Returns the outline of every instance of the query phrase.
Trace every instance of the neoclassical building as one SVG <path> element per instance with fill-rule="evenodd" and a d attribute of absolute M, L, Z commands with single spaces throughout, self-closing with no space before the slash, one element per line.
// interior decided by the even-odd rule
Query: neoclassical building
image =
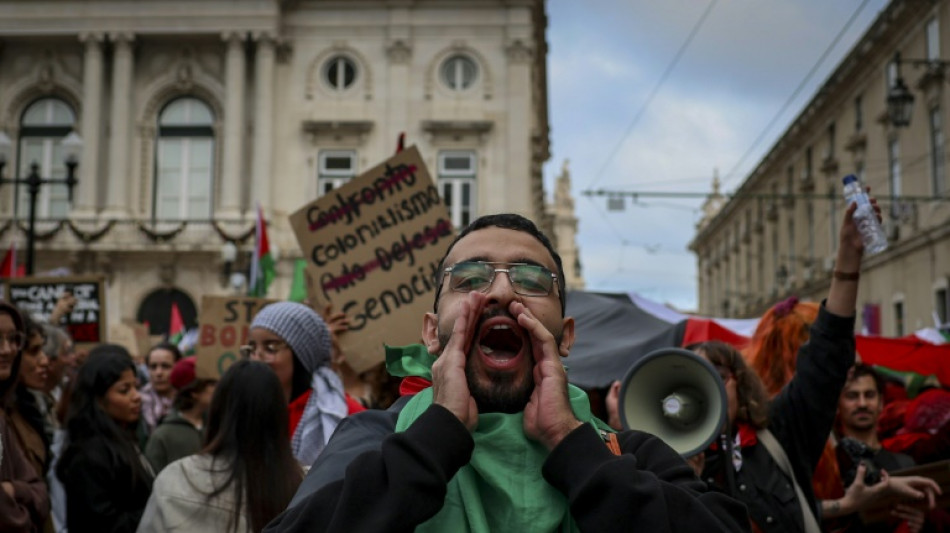
<path fill-rule="evenodd" d="M 458 227 L 483 213 L 509 211 L 532 217 L 550 234 L 555 236 L 555 211 L 545 204 L 541 166 L 549 157 L 545 34 L 547 23 L 544 0 L 249 0 L 182 2 L 151 0 L 0 0 L 0 130 L 12 149 L 4 173 L 7 178 L 24 177 L 36 161 L 44 178 L 65 176 L 62 139 L 75 131 L 83 142 L 72 200 L 65 185 L 43 185 L 38 198 L 35 240 L 37 273 L 66 266 L 71 272 L 106 274 L 110 321 L 149 319 L 154 333 L 164 328 L 169 301 L 177 301 L 190 324 L 201 295 L 241 292 L 230 273 L 246 269 L 252 247 L 255 206 L 261 204 L 278 257 L 278 278 L 269 295 L 285 299 L 289 290 L 293 259 L 301 255 L 286 218 L 300 207 L 393 154 L 400 133 L 419 148 Z M 0 186 L 0 244 L 5 250 L 15 238 L 24 249 L 29 205 L 25 186 Z"/>
<path fill-rule="evenodd" d="M 737 190 L 727 197 L 715 186 L 690 247 L 698 257 L 699 312 L 719 316 L 742 317 L 757 316 L 777 300 L 793 295 L 817 301 L 826 296 L 835 258 L 839 226 L 845 208 L 841 178 L 854 173 L 870 186 L 883 208 L 890 249 L 864 260 L 859 297 L 859 327 L 870 333 L 898 337 L 948 320 L 950 272 L 950 179 L 947 168 L 946 126 L 950 122 L 946 59 L 950 59 L 950 2 L 943 0 L 892 0 Z M 907 125 L 889 114 L 887 100 L 901 80 L 915 102 Z"/>

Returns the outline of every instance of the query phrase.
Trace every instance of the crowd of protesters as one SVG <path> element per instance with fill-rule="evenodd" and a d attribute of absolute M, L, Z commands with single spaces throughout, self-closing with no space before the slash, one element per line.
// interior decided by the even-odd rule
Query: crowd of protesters
<path fill-rule="evenodd" d="M 371 406 L 345 392 L 339 369 L 356 376 L 339 353 L 337 336 L 347 324 L 339 312 L 325 319 L 306 305 L 290 302 L 272 303 L 255 316 L 242 356 L 219 380 L 197 376 L 195 355 L 184 357 L 177 344 L 165 341 L 155 344 L 137 361 L 123 345 L 100 344 L 80 354 L 66 330 L 52 323 L 74 301 L 66 292 L 47 323 L 40 323 L 29 314 L 0 299 L 0 481 L 0 531 L 161 531 L 186 529 L 192 531 L 258 531 L 288 505 L 304 474 L 343 418 Z M 385 398 L 390 394 L 382 387 L 368 387 L 359 389 L 368 397 Z"/>
<path fill-rule="evenodd" d="M 0 532 L 169 531 L 255 531 L 510 530 L 627 530 L 688 531 L 700 521 L 708 531 L 818 532 L 850 527 L 852 531 L 946 531 L 947 522 L 932 510 L 940 485 L 921 476 L 890 476 L 887 471 L 914 463 L 884 451 L 876 430 L 884 407 L 885 386 L 870 367 L 855 366 L 854 315 L 863 246 L 851 220 L 849 209 L 842 224 L 836 273 L 827 300 L 819 304 L 786 300 L 769 309 L 745 352 L 715 340 L 688 347 L 718 370 L 728 396 L 727 437 L 696 456 L 683 459 L 656 437 L 622 428 L 616 413 L 617 386 L 607 396 L 608 425 L 593 415 L 586 393 L 569 385 L 559 358 L 567 356 L 574 338 L 573 320 L 566 316 L 561 260 L 532 222 L 512 214 L 483 217 L 461 232 L 445 254 L 434 311 L 423 318 L 422 345 L 387 349 L 387 370 L 403 382 L 378 370 L 359 376 L 348 367 L 337 342 L 348 326 L 345 315 L 288 301 L 266 305 L 253 319 L 241 357 L 218 380 L 198 376 L 196 360 L 168 341 L 154 345 L 139 362 L 122 345 L 100 344 L 81 354 L 55 318 L 69 307 L 68 293 L 46 324 L 0 299 Z M 943 419 L 926 438 L 904 448 L 919 464 L 950 457 L 950 423 Z M 897 498 L 888 521 L 868 526 L 860 513 L 887 497 Z M 841 440 L 883 463 L 877 478 L 866 476 L 875 463 L 858 460 L 843 468 Z"/>

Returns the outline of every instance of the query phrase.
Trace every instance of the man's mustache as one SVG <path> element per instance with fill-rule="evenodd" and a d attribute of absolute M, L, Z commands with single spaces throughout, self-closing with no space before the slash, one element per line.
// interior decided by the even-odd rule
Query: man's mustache
<path fill-rule="evenodd" d="M 504 317 L 512 320 L 516 320 L 507 309 L 497 308 L 488 308 L 484 309 L 478 319 L 479 323 L 483 322 L 490 319 L 497 317 Z"/>

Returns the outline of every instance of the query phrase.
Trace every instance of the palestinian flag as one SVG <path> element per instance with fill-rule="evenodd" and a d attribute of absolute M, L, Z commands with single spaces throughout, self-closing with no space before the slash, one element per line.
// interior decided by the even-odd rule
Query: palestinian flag
<path fill-rule="evenodd" d="M 270 252 L 269 243 L 266 231 L 266 224 L 263 217 L 261 208 L 258 204 L 257 209 L 256 233 L 255 246 L 248 288 L 248 295 L 254 297 L 265 297 L 269 286 L 276 276 L 275 263 L 273 257 Z"/>
<path fill-rule="evenodd" d="M 0 265 L 0 278 L 10 278 L 23 277 L 25 274 L 25 265 L 18 264 L 17 257 L 16 242 L 11 242 L 10 247 L 3 258 L 2 265 Z"/>
<path fill-rule="evenodd" d="M 172 302 L 170 315 L 168 335 L 168 342 L 172 343 L 177 345 L 184 335 L 186 330 L 181 314 L 176 302 Z"/>

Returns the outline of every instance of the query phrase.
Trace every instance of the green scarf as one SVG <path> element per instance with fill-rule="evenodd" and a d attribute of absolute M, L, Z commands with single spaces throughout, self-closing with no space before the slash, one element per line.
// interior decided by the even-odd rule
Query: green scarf
<path fill-rule="evenodd" d="M 525 437 L 523 427 L 523 414 L 479 413 L 478 425 L 472 435 L 475 445 L 471 460 L 449 482 L 443 508 L 432 518 L 418 527 L 417 532 L 469 531 L 474 532 L 519 531 L 579 531 L 570 514 L 566 497 L 544 480 L 541 471 L 548 454 L 544 446 Z M 421 344 L 403 347 L 386 347 L 387 368 L 392 375 L 403 377 L 413 376 L 431 379 L 431 366 L 435 359 Z M 396 431 L 405 431 L 433 402 L 431 386 L 415 395 L 407 404 L 398 417 Z M 568 389 L 571 406 L 577 419 L 609 431 L 609 427 L 591 414 L 588 396 L 579 388 L 569 384 Z"/>

